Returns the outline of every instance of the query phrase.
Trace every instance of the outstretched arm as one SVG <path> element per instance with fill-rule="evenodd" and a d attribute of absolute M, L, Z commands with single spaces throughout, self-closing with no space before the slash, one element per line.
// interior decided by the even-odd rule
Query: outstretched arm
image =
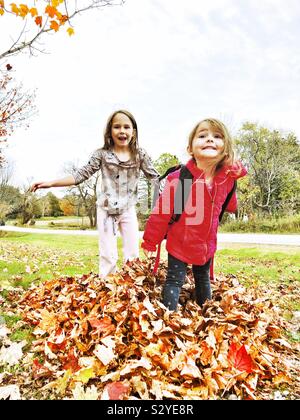
<path fill-rule="evenodd" d="M 30 192 L 34 192 L 39 189 L 43 189 L 55 187 L 62 187 L 75 185 L 75 179 L 71 174 L 70 176 L 52 181 L 48 182 L 37 182 L 33 184 L 30 188 Z"/>

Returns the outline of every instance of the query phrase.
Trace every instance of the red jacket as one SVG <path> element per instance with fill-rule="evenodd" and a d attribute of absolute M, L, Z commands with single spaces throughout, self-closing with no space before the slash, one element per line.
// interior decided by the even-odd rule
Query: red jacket
<path fill-rule="evenodd" d="M 166 185 L 163 192 L 159 198 L 147 222 L 143 238 L 142 247 L 149 251 L 156 251 L 156 246 L 161 243 L 167 233 L 166 249 L 171 255 L 188 264 L 201 265 L 205 264 L 210 258 L 213 258 L 217 245 L 217 233 L 219 222 L 219 217 L 223 204 L 232 188 L 235 180 L 246 175 L 247 171 L 241 163 L 236 163 L 232 166 L 225 166 L 218 171 L 213 180 L 213 186 L 211 191 L 209 191 L 204 181 L 204 174 L 202 170 L 197 167 L 194 159 L 190 159 L 186 165 L 193 176 L 193 182 L 188 199 L 183 212 L 178 222 L 168 225 L 174 210 L 174 196 L 179 178 L 179 170 L 172 173 L 168 176 Z M 237 198 L 235 192 L 227 206 L 226 212 L 235 212 L 237 208 Z"/>

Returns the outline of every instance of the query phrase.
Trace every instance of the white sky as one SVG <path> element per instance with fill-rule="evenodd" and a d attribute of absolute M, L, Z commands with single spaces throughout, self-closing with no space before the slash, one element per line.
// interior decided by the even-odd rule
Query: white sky
<path fill-rule="evenodd" d="M 124 6 L 107 8 L 82 15 L 75 23 L 76 36 L 70 37 L 64 33 L 44 37 L 44 47 L 49 53 L 30 58 L 26 55 L 9 58 L 8 62 L 13 65 L 16 78 L 22 81 L 25 89 L 37 88 L 36 104 L 40 113 L 32 119 L 28 130 L 20 129 L 9 139 L 9 147 L 5 153 L 15 163 L 14 183 L 21 186 L 30 178 L 35 181 L 50 180 L 64 175 L 63 166 L 70 160 L 84 165 L 92 152 L 103 144 L 103 128 L 110 113 L 121 107 L 130 110 L 137 119 L 140 143 L 155 160 L 163 152 L 175 153 L 184 160 L 188 134 L 198 120 L 210 116 L 220 118 L 234 131 L 246 120 L 256 121 L 272 128 L 294 131 L 300 139 L 300 1 L 294 0 L 127 0 Z M 6 49 L 4 38 L 16 31 L 17 19 L 13 18 L 8 22 L 0 16 L 0 53 Z"/>

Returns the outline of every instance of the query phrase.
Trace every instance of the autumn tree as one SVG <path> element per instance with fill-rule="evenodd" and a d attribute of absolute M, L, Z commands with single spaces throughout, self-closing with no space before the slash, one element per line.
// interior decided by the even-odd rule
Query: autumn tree
<path fill-rule="evenodd" d="M 64 214 L 64 216 L 75 216 L 76 214 L 76 204 L 78 200 L 76 199 L 78 198 L 73 195 L 65 195 L 60 201 L 60 207 L 62 210 Z"/>
<path fill-rule="evenodd" d="M 11 44 L 4 51 L 0 52 L 0 60 L 17 54 L 22 51 L 26 51 L 33 55 L 36 52 L 41 52 L 40 41 L 45 34 L 53 32 L 64 31 L 70 36 L 74 34 L 73 20 L 78 15 L 91 11 L 105 7 L 124 4 L 125 0 L 82 0 L 78 1 L 70 0 L 34 0 L 36 1 L 23 0 L 21 4 L 5 0 L 0 0 L 0 25 L 2 20 L 16 18 L 22 23 L 22 27 Z"/>
<path fill-rule="evenodd" d="M 0 69 L 0 166 L 3 165 L 4 158 L 3 155 L 3 148 L 7 142 L 9 136 L 19 127 L 28 125 L 28 121 L 31 116 L 35 114 L 36 110 L 34 103 L 35 92 L 28 92 L 23 90 L 22 84 L 17 84 L 12 75 L 12 67 L 7 64 L 5 70 L 4 68 Z"/>

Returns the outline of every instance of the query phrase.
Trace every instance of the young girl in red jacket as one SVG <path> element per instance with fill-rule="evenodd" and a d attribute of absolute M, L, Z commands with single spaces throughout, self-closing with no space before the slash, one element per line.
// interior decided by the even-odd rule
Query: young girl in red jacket
<path fill-rule="evenodd" d="M 178 185 L 180 170 L 174 172 L 169 175 L 164 190 L 147 222 L 143 238 L 142 246 L 146 257 L 150 257 L 167 234 L 166 248 L 168 252 L 168 268 L 166 280 L 163 290 L 163 303 L 170 310 L 176 310 L 181 288 L 185 280 L 187 265 L 191 263 L 195 282 L 196 300 L 201 307 L 207 299 L 211 299 L 210 273 L 210 267 L 217 245 L 217 233 L 219 221 L 219 216 L 226 198 L 233 187 L 235 180 L 246 175 L 247 171 L 241 163 L 234 160 L 234 154 L 232 140 L 227 128 L 221 121 L 214 119 L 204 119 L 195 126 L 190 135 L 187 150 L 191 157 L 186 166 L 192 175 L 192 183 L 189 195 L 179 220 L 170 224 L 174 211 L 174 195 Z M 226 211 L 235 212 L 237 208 L 237 198 L 235 192 L 227 205 Z"/>

